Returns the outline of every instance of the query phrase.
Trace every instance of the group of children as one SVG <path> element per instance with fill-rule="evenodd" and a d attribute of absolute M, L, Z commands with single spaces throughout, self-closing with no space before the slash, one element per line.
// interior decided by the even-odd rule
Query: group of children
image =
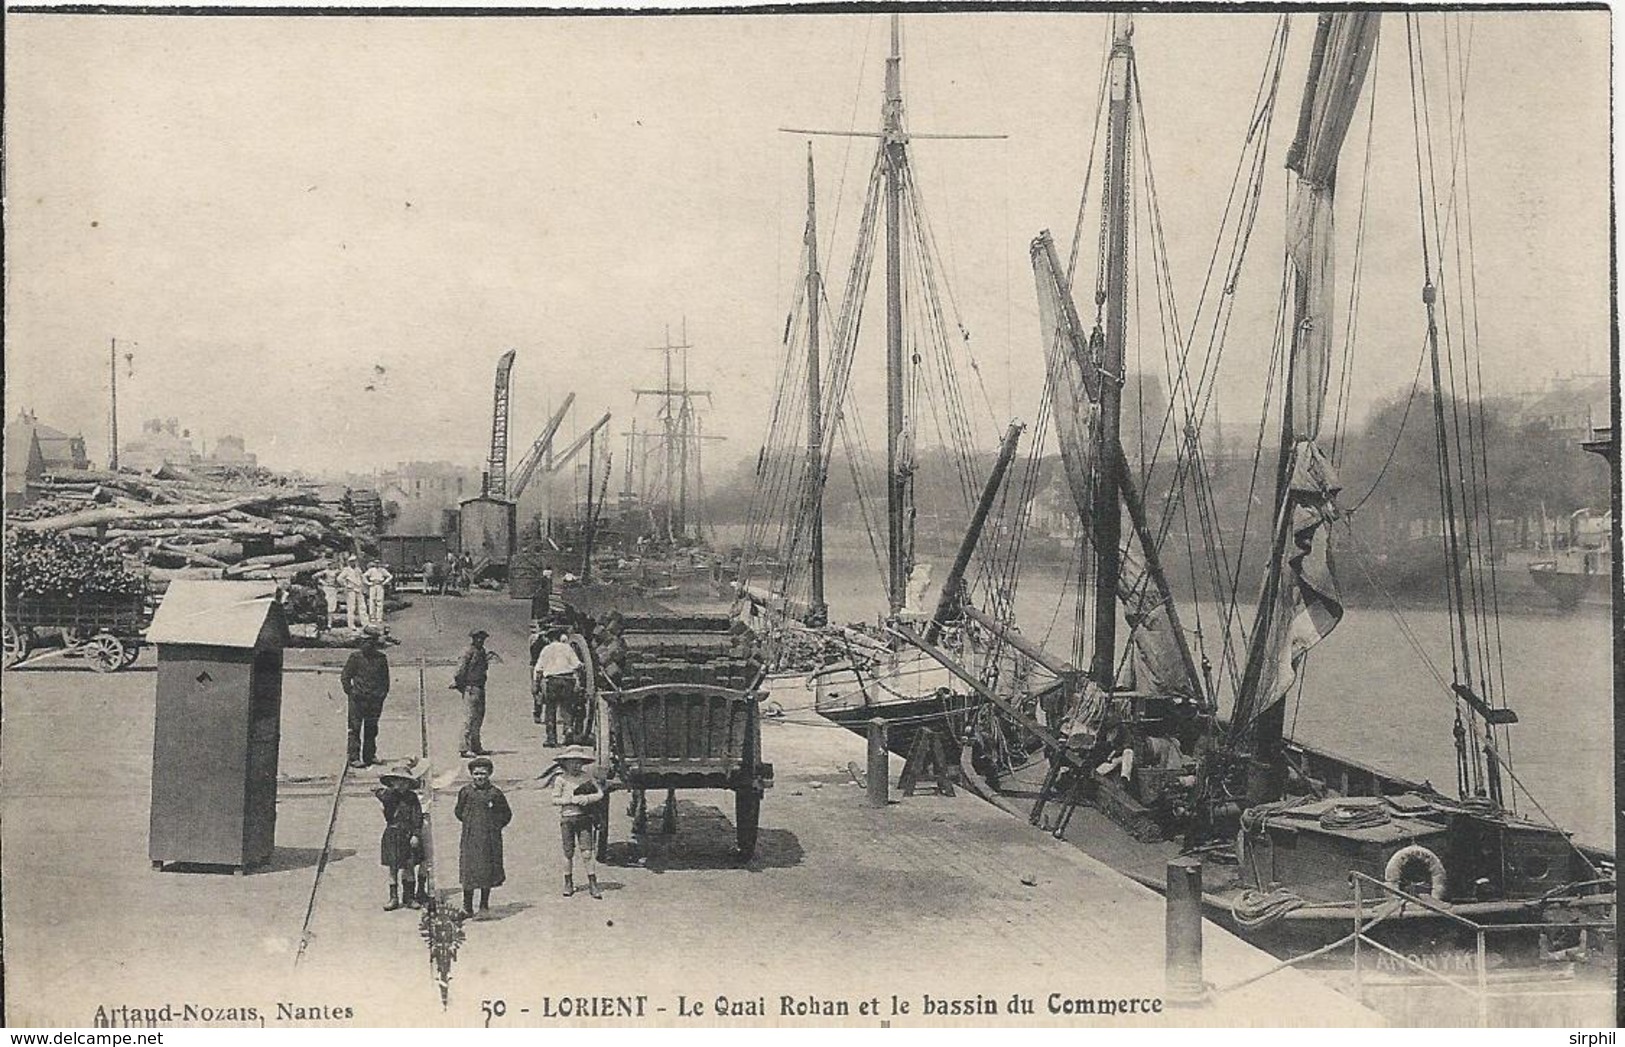
<path fill-rule="evenodd" d="M 504 791 L 492 783 L 493 761 L 480 755 L 466 765 L 473 781 L 460 789 L 453 812 L 462 825 L 459 853 L 459 876 L 463 897 L 463 912 L 478 919 L 489 913 L 490 891 L 504 883 L 503 833 L 513 814 Z M 380 846 L 380 861 L 390 874 L 388 912 L 404 907 L 414 909 L 428 901 L 427 881 L 423 873 L 425 820 L 415 777 L 408 768 L 393 768 L 380 775 L 381 787 L 374 791 L 383 808 L 385 827 Z M 562 850 L 566 861 L 563 896 L 575 894 L 574 869 L 578 851 L 587 877 L 587 892 L 595 899 L 603 898 L 596 876 L 596 858 L 602 807 L 608 792 L 584 768 L 595 759 L 585 746 L 573 745 L 557 753 L 550 800 L 559 813 Z M 473 905 L 478 891 L 478 909 Z"/>

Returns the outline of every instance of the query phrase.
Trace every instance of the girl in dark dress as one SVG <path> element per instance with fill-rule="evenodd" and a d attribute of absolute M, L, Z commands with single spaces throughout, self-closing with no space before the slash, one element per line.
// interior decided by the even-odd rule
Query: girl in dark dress
<path fill-rule="evenodd" d="M 386 823 L 380 846 L 380 862 L 390 871 L 389 902 L 384 907 L 387 912 L 403 907 L 417 909 L 418 868 L 423 859 L 422 839 L 424 815 L 420 799 L 415 791 L 416 781 L 406 770 L 397 768 L 383 773 L 380 777 L 382 787 L 375 789 L 374 794 L 381 802 Z"/>
<path fill-rule="evenodd" d="M 504 792 L 491 783 L 492 760 L 478 756 L 467 764 L 474 781 L 459 791 L 454 813 L 462 825 L 460 848 L 460 879 L 463 890 L 464 912 L 472 914 L 474 889 L 480 891 L 479 910 L 482 915 L 489 910 L 490 889 L 505 883 L 502 832 L 513 816 Z"/>

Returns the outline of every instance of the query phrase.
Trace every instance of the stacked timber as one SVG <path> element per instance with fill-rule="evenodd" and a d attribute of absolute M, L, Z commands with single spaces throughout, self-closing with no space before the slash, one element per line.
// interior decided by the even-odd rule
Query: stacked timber
<path fill-rule="evenodd" d="M 144 572 L 156 588 L 166 588 L 169 579 L 189 577 L 292 581 L 323 568 L 336 553 L 363 551 L 373 543 L 373 531 L 358 525 L 347 506 L 321 503 L 314 487 L 293 484 L 261 469 L 236 469 L 209 475 L 167 467 L 154 475 L 85 471 L 46 477 L 30 484 L 40 500 L 7 515 L 7 530 L 74 536 Z"/>

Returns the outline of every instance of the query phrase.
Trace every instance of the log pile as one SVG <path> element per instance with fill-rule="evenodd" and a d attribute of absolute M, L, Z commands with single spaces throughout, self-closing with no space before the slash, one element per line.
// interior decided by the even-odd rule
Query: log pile
<path fill-rule="evenodd" d="M 296 484 L 259 468 L 217 471 L 209 475 L 166 468 L 155 475 L 85 471 L 48 476 L 29 485 L 39 500 L 6 515 L 8 531 L 74 537 L 101 554 L 121 559 L 130 569 L 144 573 L 156 589 L 166 588 L 169 580 L 182 577 L 282 581 L 306 580 L 339 552 L 369 552 L 376 542 L 376 520 L 356 521 L 346 500 L 323 502 L 314 486 Z"/>

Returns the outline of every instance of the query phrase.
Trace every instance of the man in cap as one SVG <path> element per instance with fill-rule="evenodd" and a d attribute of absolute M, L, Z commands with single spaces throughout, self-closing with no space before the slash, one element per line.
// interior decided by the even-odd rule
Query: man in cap
<path fill-rule="evenodd" d="M 558 746 L 557 722 L 561 706 L 566 711 L 566 745 L 578 742 L 579 718 L 575 713 L 577 676 L 583 668 L 581 660 L 572 646 L 566 641 L 564 629 L 554 629 L 549 632 L 549 642 L 542 648 L 534 666 L 534 674 L 541 682 L 540 692 L 545 704 L 545 746 Z"/>
<path fill-rule="evenodd" d="M 361 768 L 376 763 L 376 741 L 379 719 L 390 685 L 390 671 L 387 658 L 382 650 L 383 630 L 368 626 L 363 632 L 361 648 L 350 655 L 341 673 L 341 685 L 348 698 L 348 759 L 350 768 Z"/>
<path fill-rule="evenodd" d="M 452 686 L 463 693 L 465 700 L 465 724 L 463 734 L 461 755 L 466 758 L 488 754 L 482 743 L 480 735 L 486 708 L 485 692 L 489 662 L 492 656 L 483 645 L 489 634 L 480 628 L 470 632 L 470 643 L 459 664 Z"/>

